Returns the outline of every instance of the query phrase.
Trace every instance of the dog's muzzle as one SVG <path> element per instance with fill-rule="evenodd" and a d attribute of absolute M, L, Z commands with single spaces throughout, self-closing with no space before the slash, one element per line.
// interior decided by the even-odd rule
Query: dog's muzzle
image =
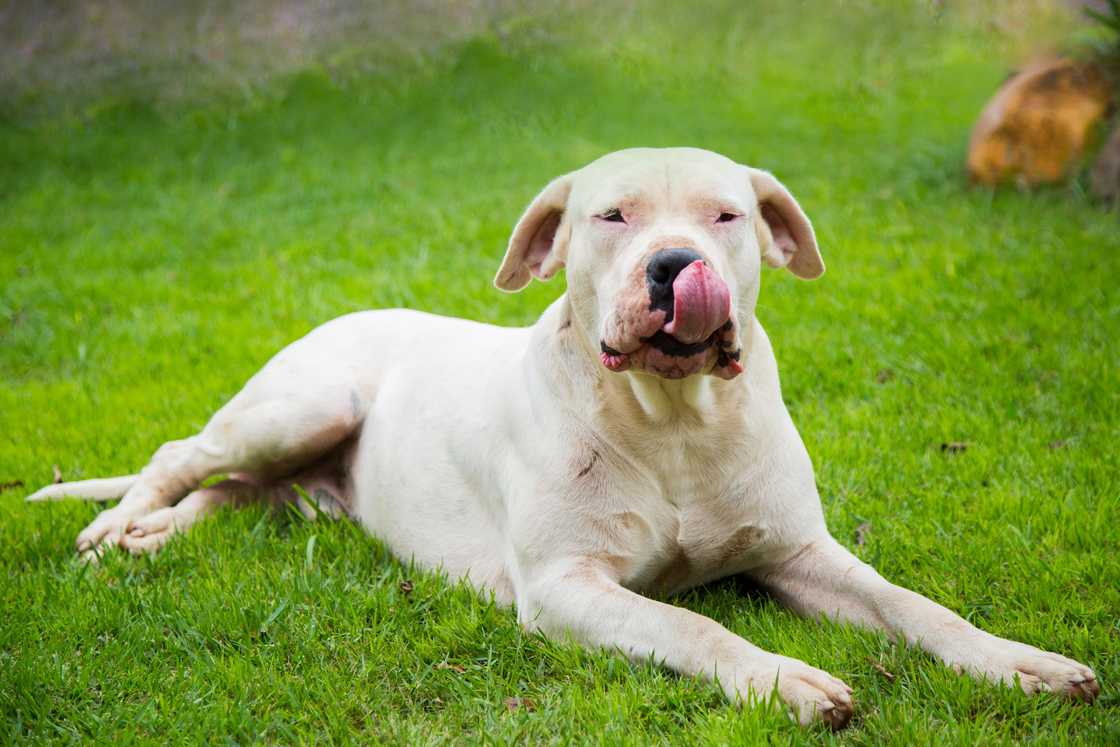
<path fill-rule="evenodd" d="M 713 361 L 712 373 L 729 379 L 741 372 L 736 326 L 731 314 L 731 295 L 726 283 L 695 251 L 683 247 L 659 250 L 646 264 L 644 277 L 648 302 L 645 308 L 635 308 L 636 304 L 623 301 L 617 309 L 612 331 L 601 340 L 601 361 L 612 372 L 638 368 L 669 378 L 682 378 L 701 371 Z"/>

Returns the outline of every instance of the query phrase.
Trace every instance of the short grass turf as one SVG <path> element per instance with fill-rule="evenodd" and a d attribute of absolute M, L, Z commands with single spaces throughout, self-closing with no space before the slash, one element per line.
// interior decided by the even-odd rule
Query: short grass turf
<path fill-rule="evenodd" d="M 1077 187 L 1029 194 L 970 189 L 960 167 L 969 124 L 1007 68 L 985 34 L 944 17 L 857 3 L 810 23 L 774 5 L 767 14 L 730 4 L 658 19 L 604 14 L 582 34 L 518 45 L 502 35 L 474 39 L 402 68 L 336 79 L 317 69 L 275 83 L 268 96 L 156 110 L 137 98 L 101 99 L 80 118 L 6 119 L 0 131 L 0 482 L 23 481 L 0 494 L 0 739 L 10 742 L 487 742 L 975 744 L 1120 743 L 1120 511 L 1117 470 L 1120 223 L 1089 204 Z M 800 730 L 776 710 L 736 710 L 710 684 L 521 633 L 513 614 L 436 575 L 400 564 L 354 526 L 249 510 L 220 514 L 149 560 L 112 556 L 96 569 L 75 562 L 71 542 L 97 510 L 90 504 L 26 505 L 22 497 L 59 471 L 68 480 L 136 471 L 160 442 L 192 433 L 279 347 L 332 317 L 362 308 L 403 306 L 509 324 L 528 324 L 563 287 L 562 279 L 510 298 L 489 286 L 509 230 L 524 205 L 548 179 L 615 148 L 695 144 L 777 172 L 814 219 L 830 271 L 815 284 L 767 271 L 758 312 L 776 347 L 786 399 L 813 459 L 832 532 L 891 579 L 943 603 L 988 631 L 1072 656 L 1094 667 L 1104 688 L 1093 707 L 978 684 L 874 633 L 800 619 L 735 579 L 672 600 L 714 618 L 762 647 L 806 660 L 855 686 L 857 715 L 843 734 Z"/>

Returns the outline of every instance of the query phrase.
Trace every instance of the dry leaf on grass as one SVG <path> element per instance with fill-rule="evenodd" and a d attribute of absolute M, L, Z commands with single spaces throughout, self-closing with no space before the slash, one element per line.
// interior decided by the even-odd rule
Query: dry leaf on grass
<path fill-rule="evenodd" d="M 875 660 L 869 658 L 868 660 L 874 669 L 890 682 L 895 682 L 896 676 L 885 668 L 882 664 Z"/>
<path fill-rule="evenodd" d="M 940 447 L 942 452 L 951 454 L 955 454 L 963 452 L 969 448 L 969 443 L 962 441 L 952 441 L 948 442 L 943 442 Z"/>
<path fill-rule="evenodd" d="M 15 488 L 24 487 L 24 480 L 16 479 L 0 483 L 0 492 Z"/>
<path fill-rule="evenodd" d="M 512 712 L 521 709 L 532 712 L 536 710 L 536 704 L 532 699 L 519 697 L 510 697 L 505 699 L 504 703 L 508 711 Z"/>
<path fill-rule="evenodd" d="M 459 674 L 465 673 L 466 669 L 462 666 L 444 661 L 437 664 L 435 668 L 438 670 L 449 670 Z"/>
<path fill-rule="evenodd" d="M 865 543 L 871 528 L 871 522 L 864 521 L 855 529 L 855 544 L 862 547 Z"/>

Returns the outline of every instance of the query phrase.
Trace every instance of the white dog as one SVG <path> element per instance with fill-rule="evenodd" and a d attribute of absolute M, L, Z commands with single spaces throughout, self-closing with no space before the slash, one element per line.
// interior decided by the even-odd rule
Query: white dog
<path fill-rule="evenodd" d="M 826 529 L 810 459 L 782 401 L 774 353 L 755 315 L 762 262 L 813 279 L 824 270 L 811 224 L 793 197 L 772 175 L 698 149 L 634 149 L 611 154 L 548 184 L 517 223 L 495 283 L 510 292 L 567 268 L 568 289 L 531 328 L 510 329 L 404 310 L 358 312 L 327 323 L 279 353 L 197 435 L 163 445 L 138 475 L 49 486 L 28 499 L 124 497 L 78 535 L 77 549 L 88 555 L 106 544 L 135 552 L 153 551 L 220 505 L 255 500 L 300 500 L 296 483 L 328 511 L 351 516 L 403 558 L 465 578 L 516 609 L 523 626 L 645 659 L 652 656 L 678 672 L 716 679 L 731 699 L 766 696 L 776 689 L 804 725 L 818 719 L 841 728 L 852 714 L 852 691 L 842 681 L 801 661 L 761 650 L 709 618 L 642 596 L 643 591 L 672 593 L 731 574 L 748 574 L 801 614 L 836 618 L 885 631 L 976 677 L 1092 700 L 1100 690 L 1094 673 L 1074 660 L 985 633 L 938 604 L 889 583 L 834 540 Z M 230 478 L 200 490 L 202 482 L 219 473 Z"/>

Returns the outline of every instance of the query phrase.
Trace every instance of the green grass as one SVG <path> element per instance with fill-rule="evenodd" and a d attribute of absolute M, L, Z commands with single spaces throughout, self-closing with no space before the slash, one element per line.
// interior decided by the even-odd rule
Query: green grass
<path fill-rule="evenodd" d="M 1008 67 L 991 36 L 955 19 L 855 2 L 835 12 L 715 6 L 670 19 L 601 11 L 557 36 L 520 45 L 481 36 L 404 67 L 336 79 L 315 68 L 277 82 L 253 100 L 154 108 L 138 96 L 101 97 L 74 117 L 27 120 L 10 115 L 0 125 L 0 480 L 25 482 L 0 494 L 0 741 L 497 742 L 976 744 L 1120 743 L 1120 485 L 1117 443 L 1120 432 L 1120 226 L 1073 188 L 1026 194 L 970 189 L 961 169 L 967 128 Z M 673 601 L 710 616 L 757 644 L 831 671 L 856 688 L 857 716 L 842 735 L 800 730 L 776 712 L 735 710 L 708 684 L 521 633 L 513 615 L 432 574 L 403 566 L 354 527 L 247 509 L 208 520 L 151 560 L 113 556 L 96 569 L 75 562 L 71 543 L 96 510 L 89 504 L 25 505 L 22 496 L 51 479 L 54 463 L 68 480 L 135 471 L 162 441 L 192 433 L 279 347 L 332 317 L 360 308 L 405 306 L 506 324 L 528 324 L 562 288 L 562 279 L 509 298 L 489 286 L 509 229 L 528 199 L 550 178 L 615 148 L 680 144 L 703 146 L 778 173 L 815 221 L 830 272 L 812 285 L 769 271 L 758 312 L 776 347 L 786 399 L 814 461 L 832 532 L 892 580 L 934 598 L 991 632 L 1063 653 L 1094 666 L 1104 689 L 1089 707 L 975 683 L 875 634 L 799 618 L 735 580 L 693 591 Z M 513 697 L 530 699 L 536 708 L 508 709 Z M 866 542 L 855 547 L 856 527 L 867 522 Z"/>

